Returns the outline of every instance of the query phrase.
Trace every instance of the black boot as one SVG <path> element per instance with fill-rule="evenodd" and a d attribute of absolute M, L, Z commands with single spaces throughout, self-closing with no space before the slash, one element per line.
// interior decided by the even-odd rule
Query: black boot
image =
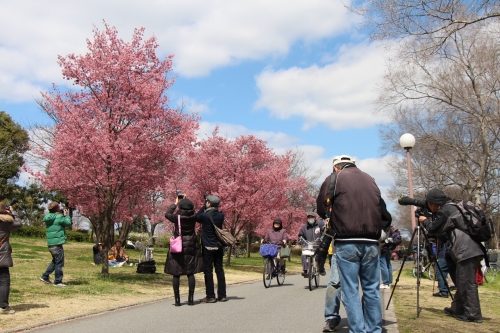
<path fill-rule="evenodd" d="M 189 290 L 188 299 L 188 305 L 192 306 L 193 304 L 194 306 L 193 296 L 194 298 L 194 290 Z"/>
<path fill-rule="evenodd" d="M 177 306 L 181 306 L 180 299 L 180 294 L 178 289 L 176 290 L 174 289 L 175 304 L 176 308 Z"/>

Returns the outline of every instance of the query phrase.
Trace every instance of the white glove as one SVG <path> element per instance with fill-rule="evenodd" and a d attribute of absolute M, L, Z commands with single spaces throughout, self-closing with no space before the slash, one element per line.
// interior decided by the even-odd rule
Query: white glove
<path fill-rule="evenodd" d="M 393 239 L 389 237 L 390 238 L 388 238 L 384 241 L 387 243 L 393 243 Z"/>

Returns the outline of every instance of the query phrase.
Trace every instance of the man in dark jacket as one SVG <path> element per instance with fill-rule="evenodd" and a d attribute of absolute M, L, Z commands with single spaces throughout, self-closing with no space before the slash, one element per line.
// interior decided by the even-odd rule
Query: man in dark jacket
<path fill-rule="evenodd" d="M 206 297 L 201 300 L 202 303 L 214 303 L 218 301 L 224 302 L 227 301 L 226 294 L 226 285 L 223 267 L 223 249 L 216 235 L 215 231 L 214 224 L 219 228 L 223 228 L 224 217 L 224 213 L 218 210 L 220 200 L 217 196 L 211 195 L 207 195 L 205 206 L 201 208 L 197 214 L 197 220 L 202 226 L 202 239 L 204 271 L 206 290 Z M 214 267 L 216 273 L 218 286 L 216 299 L 214 287 L 213 271 Z"/>
<path fill-rule="evenodd" d="M 482 317 L 478 293 L 478 288 L 475 277 L 476 270 L 484 255 L 480 245 L 472 239 L 465 231 L 467 227 L 461 213 L 458 208 L 454 205 L 452 200 L 446 196 L 442 190 L 438 189 L 433 189 L 426 194 L 427 205 L 434 214 L 434 219 L 432 222 L 423 216 L 418 219 L 423 222 L 430 235 L 439 236 L 445 231 L 451 243 L 450 254 L 452 261 L 456 264 L 455 273 L 455 285 L 457 289 L 454 299 L 449 308 L 447 306 L 444 310 L 446 314 L 454 316 L 458 320 L 482 323 Z"/>
<path fill-rule="evenodd" d="M 55 275 L 54 286 L 63 287 L 67 287 L 63 282 L 62 284 L 64 261 L 64 251 L 63 246 L 66 242 L 66 233 L 65 228 L 71 227 L 71 220 L 68 215 L 68 210 L 66 209 L 61 212 L 59 204 L 56 202 L 51 202 L 48 206 L 49 213 L 43 218 L 43 221 L 46 225 L 46 233 L 49 252 L 51 253 L 52 259 L 46 270 L 40 278 L 40 281 L 48 284 L 52 283 L 49 278 L 50 274 L 55 271 Z"/>
<path fill-rule="evenodd" d="M 331 214 L 329 234 L 335 235 L 335 242 L 337 259 L 343 293 L 342 300 L 346 309 L 350 331 L 355 332 L 382 332 L 382 312 L 379 287 L 380 281 L 380 269 L 378 244 L 382 227 L 382 212 L 380 191 L 373 178 L 356 167 L 354 158 L 344 155 L 333 158 L 333 163 L 335 174 L 326 178 L 317 197 L 318 212 L 322 218 L 330 215 L 326 208 L 331 206 Z M 363 293 L 363 304 L 360 300 L 359 285 L 360 280 Z M 334 182 L 331 187 L 332 192 L 330 197 L 330 181 Z"/>
<path fill-rule="evenodd" d="M 11 254 L 12 252 L 12 248 L 9 242 L 10 238 L 10 232 L 22 227 L 21 221 L 11 207 L 6 208 L 4 204 L 0 202 L 0 314 L 13 314 L 16 312 L 9 305 L 10 283 L 10 276 L 9 267 L 13 267 L 13 262 Z"/>
<path fill-rule="evenodd" d="M 316 213 L 312 212 L 307 212 L 307 221 L 300 230 L 298 236 L 299 241 L 301 238 L 309 242 L 318 241 L 324 232 L 325 224 L 322 220 L 316 220 Z M 302 265 L 303 271 L 302 276 L 307 277 L 308 264 L 306 255 L 302 255 Z M 324 267 L 325 262 L 325 258 L 321 257 L 318 257 L 318 265 L 320 270 L 321 276 L 326 274 Z"/>

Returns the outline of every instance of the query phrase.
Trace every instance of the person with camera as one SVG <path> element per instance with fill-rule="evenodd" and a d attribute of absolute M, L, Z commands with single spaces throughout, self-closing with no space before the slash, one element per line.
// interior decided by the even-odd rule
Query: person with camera
<path fill-rule="evenodd" d="M 390 230 L 389 237 L 385 239 L 382 243 L 380 250 L 380 263 L 382 279 L 382 284 L 379 289 L 386 289 L 390 288 L 393 280 L 392 267 L 391 261 L 392 257 L 392 253 L 401 242 L 401 236 L 399 231 L 396 227 L 391 227 Z"/>
<path fill-rule="evenodd" d="M 282 223 L 281 219 L 278 218 L 273 221 L 273 228 L 267 231 L 265 237 L 261 240 L 261 244 L 264 243 L 274 244 L 278 246 L 279 250 L 287 244 L 289 238 L 287 233 L 285 229 L 283 229 Z M 278 250 L 278 254 L 275 260 L 279 260 L 279 265 L 280 269 L 284 272 L 285 268 L 285 263 L 283 258 L 280 258 L 280 253 Z"/>
<path fill-rule="evenodd" d="M 329 222 L 330 226 L 316 254 L 326 257 L 330 242 L 335 238 L 336 256 L 342 289 L 342 300 L 347 314 L 350 332 L 382 332 L 382 311 L 379 288 L 380 282 L 380 266 L 378 245 L 386 215 L 391 216 L 388 212 L 382 208 L 382 200 L 379 189 L 372 177 L 358 169 L 353 158 L 346 155 L 334 157 L 333 162 L 334 173 L 326 178 L 321 187 L 317 200 L 318 214 L 322 217 L 330 217 Z M 331 319 L 323 331 L 331 331 L 338 322 Z M 327 302 L 336 294 L 327 292 L 325 306 L 325 315 L 328 304 L 333 302 Z M 363 294 L 363 302 L 360 301 L 359 286 L 360 281 Z M 332 261 L 332 271 L 334 266 Z"/>
<path fill-rule="evenodd" d="M 316 219 L 316 213 L 312 212 L 307 212 L 307 221 L 302 227 L 299 232 L 298 237 L 299 241 L 302 239 L 309 242 L 313 242 L 319 240 L 323 234 L 325 227 L 324 221 Z M 301 256 L 303 272 L 302 275 L 304 277 L 308 277 L 307 273 L 308 267 L 307 256 L 303 255 Z M 322 257 L 318 257 L 318 265 L 321 276 L 327 275 L 325 271 L 324 266 L 326 259 Z"/>
<path fill-rule="evenodd" d="M 178 253 L 173 253 L 169 250 L 166 260 L 164 272 L 173 276 L 172 284 L 174 292 L 175 306 L 180 306 L 180 275 L 187 275 L 189 288 L 188 297 L 188 305 L 195 305 L 193 300 L 196 282 L 194 274 L 202 272 L 204 267 L 201 249 L 195 230 L 197 220 L 197 216 L 194 210 L 194 203 L 182 194 L 178 194 L 174 203 L 169 206 L 165 215 L 166 219 L 174 224 L 174 237 L 182 236 L 182 252 Z M 180 219 L 180 233 L 178 224 Z M 177 209 L 176 214 L 173 213 Z"/>
<path fill-rule="evenodd" d="M 7 206 L 0 202 L 0 314 L 13 314 L 16 312 L 9 306 L 10 284 L 10 274 L 9 267 L 13 267 L 12 252 L 12 248 L 9 241 L 11 231 L 18 229 L 22 227 L 22 223 L 12 208 L 12 205 Z"/>
<path fill-rule="evenodd" d="M 72 223 L 66 208 L 62 210 L 57 202 L 51 202 L 48 206 L 49 213 L 42 220 L 46 225 L 46 232 L 48 248 L 52 258 L 52 260 L 45 271 L 40 278 L 41 281 L 47 284 L 52 284 L 49 278 L 50 274 L 55 271 L 55 275 L 54 286 L 63 287 L 67 286 L 62 282 L 63 278 L 64 256 L 64 251 L 63 246 L 66 242 L 66 233 L 65 229 L 71 227 Z"/>
<path fill-rule="evenodd" d="M 204 272 L 206 291 L 206 296 L 199 302 L 206 303 L 215 303 L 219 301 L 223 302 L 227 301 L 225 276 L 223 266 L 223 260 L 224 250 L 216 235 L 214 225 L 223 229 L 224 217 L 224 213 L 218 209 L 220 202 L 220 198 L 214 195 L 205 195 L 205 205 L 197 212 L 197 220 L 202 226 L 202 248 L 204 268 Z M 217 278 L 217 299 L 215 294 L 213 274 L 214 267 Z"/>
<path fill-rule="evenodd" d="M 446 196 L 442 190 L 438 189 L 433 189 L 426 194 L 427 206 L 434 215 L 434 220 L 430 220 L 425 216 L 420 216 L 419 220 L 424 226 L 430 235 L 438 236 L 445 232 L 450 240 L 451 247 L 448 250 L 452 260 L 450 269 L 450 273 L 454 270 L 455 280 L 454 282 L 457 289 L 451 306 L 444 309 L 445 313 L 452 316 L 461 321 L 481 323 L 482 317 L 478 292 L 478 288 L 475 277 L 477 268 L 484 255 L 483 251 L 480 245 L 471 238 L 464 230 L 468 230 L 462 215 L 456 205 L 454 205 L 452 199 Z"/>

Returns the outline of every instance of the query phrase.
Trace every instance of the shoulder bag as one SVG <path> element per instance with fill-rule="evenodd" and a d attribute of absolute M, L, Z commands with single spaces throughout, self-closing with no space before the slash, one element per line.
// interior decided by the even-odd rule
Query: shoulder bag
<path fill-rule="evenodd" d="M 214 227 L 216 235 L 220 243 L 224 246 L 233 246 L 236 242 L 236 240 L 232 234 L 226 229 L 222 229 L 218 227 L 214 224 L 213 219 L 210 213 L 207 213 Z"/>
<path fill-rule="evenodd" d="M 173 253 L 181 253 L 182 251 L 182 239 L 181 230 L 180 219 L 180 215 L 178 215 L 178 236 L 176 237 L 172 236 L 170 239 L 170 252 Z"/>

